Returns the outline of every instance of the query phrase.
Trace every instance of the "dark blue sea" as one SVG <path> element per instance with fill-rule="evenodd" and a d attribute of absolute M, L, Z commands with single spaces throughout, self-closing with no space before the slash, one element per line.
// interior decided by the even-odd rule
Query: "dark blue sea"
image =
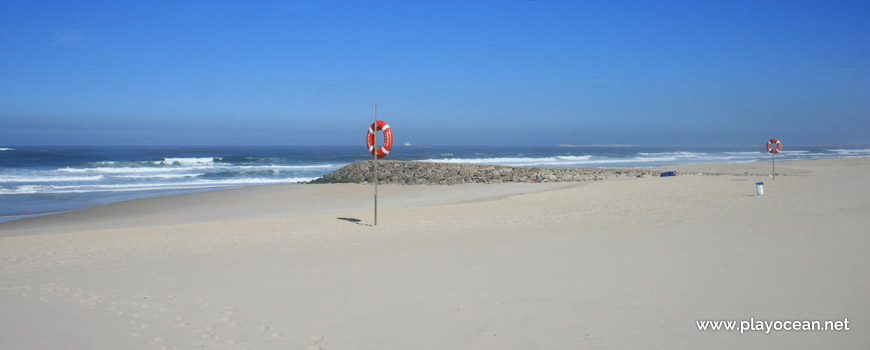
<path fill-rule="evenodd" d="M 0 222 L 13 220 L 32 215 L 60 212 L 133 199 L 219 189 L 302 182 L 314 179 L 353 162 L 372 158 L 363 146 L 290 146 L 256 147 L 233 146 L 187 147 L 43 147 L 0 147 Z M 464 146 L 460 147 L 440 146 L 423 147 L 395 145 L 387 159 L 436 162 L 555 167 L 643 167 L 680 164 L 757 162 L 771 160 L 763 145 L 711 147 L 668 146 L 509 147 Z M 818 146 L 786 147 L 777 157 L 777 161 L 870 156 L 868 147 Z"/>

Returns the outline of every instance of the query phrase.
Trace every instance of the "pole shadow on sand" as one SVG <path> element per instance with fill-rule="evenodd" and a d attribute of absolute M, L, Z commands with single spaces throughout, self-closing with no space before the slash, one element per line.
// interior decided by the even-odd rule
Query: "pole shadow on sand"
<path fill-rule="evenodd" d="M 362 222 L 360 219 L 344 217 L 339 217 L 336 219 L 346 221 L 360 225 L 367 226 L 372 226 L 374 225 L 362 223 Z"/>

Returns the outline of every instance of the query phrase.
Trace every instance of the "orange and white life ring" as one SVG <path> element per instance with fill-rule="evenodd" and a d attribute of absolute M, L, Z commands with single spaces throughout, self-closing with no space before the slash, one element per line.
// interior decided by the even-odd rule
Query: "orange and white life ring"
<path fill-rule="evenodd" d="M 775 139 L 770 139 L 767 144 L 767 149 L 769 153 L 775 154 L 779 153 L 782 149 L 782 144 L 779 140 Z"/>
<path fill-rule="evenodd" d="M 389 125 L 384 121 L 378 119 L 376 129 L 374 122 L 368 130 L 367 139 L 367 146 L 370 152 L 373 156 L 375 153 L 375 132 L 379 131 L 383 131 L 384 135 L 384 143 L 382 147 L 377 149 L 377 158 L 383 158 L 387 156 L 391 150 L 393 139 L 392 131 Z"/>

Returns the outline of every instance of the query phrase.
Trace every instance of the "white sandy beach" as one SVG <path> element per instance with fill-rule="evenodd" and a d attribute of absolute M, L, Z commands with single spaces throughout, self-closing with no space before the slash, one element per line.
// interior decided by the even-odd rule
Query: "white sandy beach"
<path fill-rule="evenodd" d="M 726 172 L 738 175 L 627 179 L 572 183 L 435 186 L 379 186 L 379 226 L 372 227 L 372 186 L 351 184 L 271 186 L 138 200 L 0 225 L 0 349 L 684 349 L 866 349 L 870 344 L 870 234 L 870 158 L 777 162 L 777 179 L 742 174 L 767 172 L 767 163 L 698 165 L 667 167 L 685 172 Z M 850 331 L 699 332 L 696 320 L 745 320 L 751 318 L 769 320 L 849 320 Z M 764 180 L 765 196 L 755 196 L 755 181 Z"/>

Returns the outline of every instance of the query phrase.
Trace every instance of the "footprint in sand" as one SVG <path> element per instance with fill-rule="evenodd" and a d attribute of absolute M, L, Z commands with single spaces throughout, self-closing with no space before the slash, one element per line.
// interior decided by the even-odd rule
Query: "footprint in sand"
<path fill-rule="evenodd" d="M 319 345 L 324 339 L 324 337 L 320 336 L 313 336 L 309 337 L 310 340 L 316 344 L 312 346 L 308 346 L 308 350 L 316 350 L 327 349 Z"/>

